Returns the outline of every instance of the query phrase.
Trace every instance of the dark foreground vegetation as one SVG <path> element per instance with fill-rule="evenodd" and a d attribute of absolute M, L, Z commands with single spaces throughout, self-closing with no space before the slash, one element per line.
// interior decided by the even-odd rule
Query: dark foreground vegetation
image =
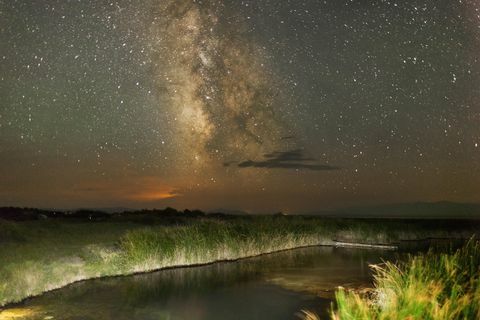
<path fill-rule="evenodd" d="M 4 208 L 0 210 L 0 306 L 19 301 L 33 295 L 64 286 L 76 281 L 98 277 L 130 274 L 155 270 L 168 267 L 201 264 L 222 260 L 232 260 L 277 251 L 312 245 L 333 245 L 335 240 L 376 244 L 407 243 L 412 240 L 431 238 L 447 238 L 468 239 L 480 229 L 479 221 L 453 221 L 358 219 L 339 219 L 308 216 L 232 216 L 221 214 L 208 214 L 198 211 L 179 211 L 169 208 L 162 210 L 151 210 L 110 214 L 98 211 L 81 210 L 74 212 L 59 212 L 31 209 Z"/>

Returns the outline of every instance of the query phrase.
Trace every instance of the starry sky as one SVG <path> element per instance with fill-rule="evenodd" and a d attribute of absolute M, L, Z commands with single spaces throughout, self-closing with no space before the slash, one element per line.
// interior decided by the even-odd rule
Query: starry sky
<path fill-rule="evenodd" d="M 353 206 L 422 201 L 480 202 L 480 2 L 473 0 L 327 0 L 323 1 L 305 0 L 117 0 L 0 0 L 0 205 L 30 206 L 48 208 L 108 207 L 155 208 L 163 207 L 242 210 L 249 212 L 310 212 Z"/>

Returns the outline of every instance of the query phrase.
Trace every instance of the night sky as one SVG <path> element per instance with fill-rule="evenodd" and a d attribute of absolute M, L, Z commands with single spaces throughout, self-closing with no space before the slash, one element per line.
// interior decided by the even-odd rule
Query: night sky
<path fill-rule="evenodd" d="M 47 208 L 110 207 L 146 208 L 171 206 L 181 209 L 235 209 L 253 212 L 307 212 L 352 206 L 422 201 L 480 202 L 480 2 L 475 0 L 379 1 L 355 0 L 270 0 L 252 1 L 134 0 L 104 1 L 85 0 L 0 0 L 0 205 L 30 206 Z"/>

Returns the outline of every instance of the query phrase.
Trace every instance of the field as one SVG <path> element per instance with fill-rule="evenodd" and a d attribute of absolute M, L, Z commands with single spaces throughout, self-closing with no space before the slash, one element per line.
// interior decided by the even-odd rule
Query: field
<path fill-rule="evenodd" d="M 281 250 L 314 245 L 332 245 L 334 240 L 367 243 L 393 243 L 403 240 L 411 240 L 432 237 L 440 238 L 444 237 L 469 238 L 478 228 L 478 224 L 468 222 L 436 222 L 434 226 L 428 221 L 337 219 L 302 216 L 234 216 L 189 214 L 177 213 L 168 217 L 159 212 L 143 212 L 96 221 L 83 217 L 30 220 L 22 221 L 0 220 L 0 307 L 81 280 L 99 277 L 131 274 L 178 266 L 204 264 L 222 260 L 233 260 Z"/>

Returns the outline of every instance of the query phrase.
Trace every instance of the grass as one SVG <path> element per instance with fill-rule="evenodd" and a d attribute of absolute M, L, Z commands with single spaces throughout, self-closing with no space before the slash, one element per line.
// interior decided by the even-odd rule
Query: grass
<path fill-rule="evenodd" d="M 311 245 L 325 244 L 329 242 L 326 231 L 320 224 L 310 224 L 299 220 L 291 224 L 282 219 L 260 219 L 253 223 L 247 222 L 201 221 L 191 225 L 168 228 L 164 228 L 161 232 L 156 228 L 148 228 L 127 232 L 120 243 L 123 253 L 123 263 L 132 270 L 136 271 L 153 270 L 171 266 L 199 264 L 203 264 L 215 261 L 236 259 L 276 251 Z"/>
<path fill-rule="evenodd" d="M 122 275 L 155 270 L 168 267 L 203 264 L 221 260 L 232 260 L 282 250 L 312 245 L 332 245 L 332 239 L 377 243 L 390 242 L 405 238 L 412 239 L 428 236 L 447 236 L 450 229 L 425 227 L 418 223 L 382 222 L 365 220 L 272 216 L 242 217 L 222 219 L 207 217 L 176 219 L 174 225 L 166 225 L 160 216 L 147 218 L 148 224 L 114 219 L 102 222 L 95 222 L 55 219 L 19 222 L 0 221 L 0 307 L 81 280 L 106 276 Z M 455 235 L 470 236 L 473 231 L 467 228 Z"/>
<path fill-rule="evenodd" d="M 344 320 L 421 319 L 443 320 L 458 319 L 480 319 L 480 242 L 472 240 L 456 252 L 439 254 L 431 250 L 426 254 L 411 257 L 407 262 L 396 265 L 390 262 L 380 265 L 373 266 L 375 273 L 375 288 L 367 295 L 339 290 L 336 295 L 336 306 L 330 314 L 333 319 Z M 306 319 L 315 320 L 315 315 L 307 314 Z"/>

